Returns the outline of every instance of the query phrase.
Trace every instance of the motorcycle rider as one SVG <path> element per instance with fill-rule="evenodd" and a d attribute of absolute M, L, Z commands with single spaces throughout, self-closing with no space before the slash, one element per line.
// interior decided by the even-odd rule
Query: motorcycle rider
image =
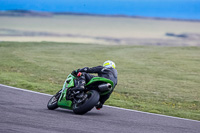
<path fill-rule="evenodd" d="M 116 67 L 114 62 L 109 60 L 103 63 L 103 66 L 99 66 L 93 67 L 92 68 L 86 67 L 72 71 L 72 75 L 77 75 L 78 77 L 78 85 L 74 88 L 72 89 L 77 90 L 85 90 L 84 85 L 90 81 L 95 76 L 87 73 L 97 73 L 99 78 L 100 77 L 101 77 L 109 79 L 114 82 L 114 87 L 111 92 L 103 96 L 100 96 L 100 99 L 98 105 L 97 104 L 96 109 L 100 110 L 105 102 L 110 96 L 113 90 L 117 84 L 117 70 L 114 68 Z"/>

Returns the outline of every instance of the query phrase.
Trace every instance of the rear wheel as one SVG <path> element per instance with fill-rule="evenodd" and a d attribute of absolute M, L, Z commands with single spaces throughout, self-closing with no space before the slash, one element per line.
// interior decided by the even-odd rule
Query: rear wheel
<path fill-rule="evenodd" d="M 81 104 L 79 103 L 80 104 L 75 103 L 73 106 L 73 112 L 76 114 L 84 114 L 91 110 L 96 104 L 97 106 L 97 104 L 99 100 L 100 96 L 98 92 L 94 90 L 91 90 L 87 92 L 87 96 L 86 100 L 82 103 Z"/>

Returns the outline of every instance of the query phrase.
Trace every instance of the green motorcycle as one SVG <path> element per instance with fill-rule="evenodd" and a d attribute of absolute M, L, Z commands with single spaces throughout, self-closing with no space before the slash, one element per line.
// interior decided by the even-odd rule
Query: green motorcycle
<path fill-rule="evenodd" d="M 90 80 L 85 86 L 85 89 L 82 91 L 73 90 L 73 89 L 77 84 L 78 80 L 77 77 L 71 74 L 69 74 L 66 80 L 63 85 L 63 88 L 53 96 L 52 96 L 47 105 L 47 107 L 49 110 L 53 110 L 59 107 L 62 108 L 73 110 L 74 113 L 77 114 L 85 114 L 98 104 L 101 95 L 102 96 L 108 94 L 114 87 L 114 85 L 112 81 L 108 79 L 100 77 L 95 77 Z"/>

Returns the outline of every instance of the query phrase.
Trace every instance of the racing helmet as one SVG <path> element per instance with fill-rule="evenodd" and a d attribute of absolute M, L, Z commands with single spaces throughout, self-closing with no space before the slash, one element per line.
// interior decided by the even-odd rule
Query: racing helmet
<path fill-rule="evenodd" d="M 110 68 L 114 68 L 114 70 L 116 66 L 114 62 L 109 60 L 108 60 L 104 62 L 103 65 L 105 67 Z"/>

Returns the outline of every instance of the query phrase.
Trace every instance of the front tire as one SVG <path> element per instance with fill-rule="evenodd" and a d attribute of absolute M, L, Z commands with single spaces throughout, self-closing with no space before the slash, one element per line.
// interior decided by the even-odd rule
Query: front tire
<path fill-rule="evenodd" d="M 58 100 L 61 94 L 61 89 L 56 95 L 52 96 L 47 105 L 47 107 L 49 110 L 53 110 L 57 108 L 58 108 L 58 103 L 57 105 L 58 101 Z"/>
<path fill-rule="evenodd" d="M 87 92 L 88 97 L 87 98 L 85 102 L 83 104 L 79 105 L 75 103 L 73 106 L 73 112 L 76 114 L 81 114 L 81 115 L 86 113 L 92 109 L 96 104 L 97 106 L 97 104 L 99 100 L 100 96 L 98 92 L 94 90 L 89 90 L 91 91 Z"/>
<path fill-rule="evenodd" d="M 47 107 L 49 110 L 53 110 L 57 108 L 58 108 L 57 102 L 57 98 L 56 100 L 55 96 L 51 97 L 51 99 L 49 101 L 47 105 Z"/>

